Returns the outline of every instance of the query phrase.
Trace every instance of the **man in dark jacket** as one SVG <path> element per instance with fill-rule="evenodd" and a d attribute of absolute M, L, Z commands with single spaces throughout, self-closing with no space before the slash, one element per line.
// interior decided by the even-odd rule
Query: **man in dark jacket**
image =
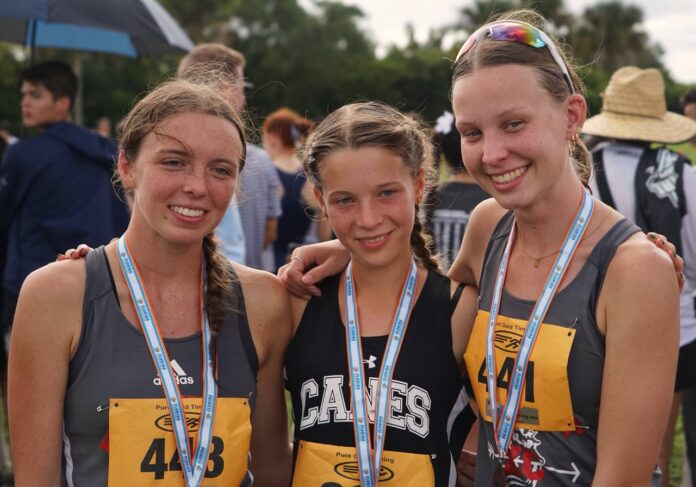
<path fill-rule="evenodd" d="M 111 180 L 117 148 L 115 143 L 70 122 L 71 110 L 77 87 L 76 77 L 67 65 L 57 62 L 45 62 L 22 71 L 21 104 L 23 123 L 28 129 L 37 129 L 37 135 L 13 144 L 7 149 L 0 167 L 0 285 L 2 305 L 0 316 L 3 334 L 9 331 L 21 285 L 30 272 L 53 261 L 58 253 L 82 243 L 95 247 L 107 242 L 124 231 L 128 221 L 128 207 L 114 189 Z"/>

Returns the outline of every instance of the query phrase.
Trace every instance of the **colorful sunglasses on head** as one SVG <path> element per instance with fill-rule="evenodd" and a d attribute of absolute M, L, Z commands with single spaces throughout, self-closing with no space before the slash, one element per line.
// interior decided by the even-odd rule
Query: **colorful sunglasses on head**
<path fill-rule="evenodd" d="M 569 87 L 571 95 L 575 93 L 570 74 L 561 56 L 553 42 L 543 31 L 525 22 L 512 20 L 503 20 L 489 23 L 476 30 L 467 40 L 463 45 L 456 56 L 456 60 L 467 53 L 475 43 L 486 38 L 497 40 L 522 43 L 534 48 L 547 48 L 560 69 L 565 80 Z"/>

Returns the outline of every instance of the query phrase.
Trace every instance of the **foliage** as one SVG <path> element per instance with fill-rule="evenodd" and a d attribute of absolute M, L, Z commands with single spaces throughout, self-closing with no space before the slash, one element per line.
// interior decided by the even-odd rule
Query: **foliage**
<path fill-rule="evenodd" d="M 651 41 L 642 27 L 643 15 L 639 8 L 608 0 L 589 7 L 579 16 L 569 13 L 562 0 L 477 0 L 468 2 L 454 22 L 432 29 L 427 39 L 421 42 L 415 39 L 413 26 L 405 26 L 408 42 L 403 46 L 391 46 L 383 57 L 376 56 L 376 45 L 359 25 L 365 15 L 359 8 L 333 0 L 316 0 L 306 9 L 296 0 L 160 0 L 196 42 L 222 42 L 244 53 L 247 59 L 246 75 L 255 85 L 248 98 L 253 122 L 282 106 L 288 106 L 316 120 L 347 102 L 363 99 L 378 99 L 420 114 L 431 123 L 449 104 L 450 62 L 462 41 L 469 33 L 493 14 L 512 8 L 535 8 L 549 20 L 548 29 L 574 47 L 574 58 L 588 87 L 590 114 L 597 113 L 601 107 L 600 94 L 616 67 L 630 63 L 643 67 L 658 67 L 665 75 L 669 108 L 676 111 L 678 97 L 687 87 L 674 83 L 661 61 L 662 49 Z M 130 59 L 101 54 L 82 53 L 85 125 L 92 125 L 98 117 L 106 115 L 116 123 L 140 94 L 174 72 L 177 61 L 175 57 Z M 0 42 L 0 117 L 19 125 L 18 73 L 25 64 L 20 48 Z M 57 58 L 72 62 L 77 54 L 68 51 L 39 50 L 39 60 Z"/>

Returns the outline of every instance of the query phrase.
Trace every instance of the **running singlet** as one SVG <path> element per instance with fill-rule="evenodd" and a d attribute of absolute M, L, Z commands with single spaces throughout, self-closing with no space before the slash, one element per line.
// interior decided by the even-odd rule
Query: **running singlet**
<path fill-rule="evenodd" d="M 424 287 L 414 306 L 394 372 L 385 447 L 378 485 L 388 487 L 436 487 L 453 486 L 456 479 L 453 456 L 457 457 L 474 418 L 463 387 L 464 382 L 452 350 L 450 317 L 459 295 L 450 300 L 450 280 L 429 270 Z M 361 484 L 356 453 L 346 348 L 346 331 L 340 316 L 338 294 L 341 276 L 335 276 L 322 283 L 322 297 L 310 299 L 286 356 L 287 387 L 291 392 L 295 425 L 295 445 L 293 467 L 293 485 L 299 487 L 352 487 Z M 367 400 L 369 423 L 373 424 L 376 387 L 387 336 L 361 338 L 365 374 L 369 396 Z"/>
<path fill-rule="evenodd" d="M 532 351 L 526 374 L 520 409 L 503 469 L 509 485 L 537 487 L 550 486 L 583 486 L 591 484 L 596 464 L 596 444 L 604 357 L 604 338 L 599 331 L 595 319 L 595 307 L 608 266 L 618 246 L 640 229 L 625 219 L 616 224 L 597 244 L 576 277 L 555 295 Z M 490 486 L 499 461 L 494 455 L 495 447 L 486 377 L 486 339 L 489 313 L 498 266 L 513 222 L 511 211 L 497 225 L 488 247 L 481 277 L 479 310 L 465 355 L 467 369 L 481 414 L 477 464 L 475 482 L 477 486 Z M 510 296 L 503 288 L 502 301 L 494 335 L 498 396 L 500 404 L 504 404 L 519 345 L 535 302 Z"/>
<path fill-rule="evenodd" d="M 63 486 L 113 487 L 128 486 L 185 486 L 172 429 L 172 422 L 160 380 L 141 331 L 133 326 L 122 314 L 104 249 L 100 247 L 86 256 L 86 280 L 81 338 L 74 357 L 71 361 L 65 403 L 63 473 Z M 236 280 L 232 288 L 231 306 L 217 335 L 218 400 L 209 459 L 201 486 L 249 486 L 248 455 L 251 431 L 250 417 L 256 393 L 257 358 L 246 317 L 242 292 Z M 191 442 L 195 442 L 200 415 L 201 397 L 201 337 L 198 333 L 192 336 L 165 340 L 172 369 L 182 397 Z"/>

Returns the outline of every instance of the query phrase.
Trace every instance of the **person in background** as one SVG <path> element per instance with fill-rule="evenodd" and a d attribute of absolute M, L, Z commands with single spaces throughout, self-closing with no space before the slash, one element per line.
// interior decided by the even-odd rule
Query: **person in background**
<path fill-rule="evenodd" d="M 95 130 L 101 136 L 106 138 L 110 138 L 113 136 L 112 131 L 112 125 L 111 121 L 108 117 L 104 116 L 99 118 L 96 123 Z"/>
<path fill-rule="evenodd" d="M 247 142 L 247 152 L 245 170 L 241 173 L 239 193 L 231 203 L 231 207 L 221 223 L 218 233 L 222 240 L 223 251 L 227 257 L 253 268 L 263 269 L 262 257 L 263 251 L 276 239 L 278 219 L 282 213 L 278 194 L 279 179 L 273 164 L 266 153 L 256 145 Z M 240 52 L 218 43 L 199 44 L 181 60 L 178 69 L 178 75 L 183 78 L 206 82 L 212 77 L 218 81 L 221 92 L 238 112 L 242 113 L 246 106 L 244 69 L 246 64 L 245 58 Z M 242 234 L 238 231 L 241 226 Z"/>
<path fill-rule="evenodd" d="M 282 215 L 279 220 L 277 238 L 273 244 L 275 266 L 276 270 L 285 263 L 292 246 L 304 243 L 311 225 L 314 213 L 310 206 L 313 201 L 307 179 L 302 169 L 302 163 L 297 154 L 298 149 L 313 126 L 313 122 L 286 108 L 281 108 L 267 116 L 262 126 L 262 140 L 264 148 L 271 158 L 275 166 L 282 185 Z"/>
<path fill-rule="evenodd" d="M 448 110 L 438 118 L 435 130 L 435 145 L 444 158 L 448 168 L 448 179 L 432 195 L 426 203 L 425 207 L 426 219 L 425 226 L 432 234 L 436 251 L 441 260 L 444 268 L 449 269 L 459 249 L 471 213 L 476 205 L 490 196 L 480 187 L 466 169 L 463 163 L 460 150 L 461 140 L 455 125 L 454 117 Z"/>
<path fill-rule="evenodd" d="M 662 487 L 669 487 L 669 460 L 671 456 L 676 418 L 681 404 L 682 392 L 696 387 L 696 308 L 693 303 L 696 290 L 696 175 L 686 158 L 664 146 L 690 140 L 696 136 L 696 122 L 684 116 L 667 111 L 663 78 L 658 70 L 625 66 L 614 72 L 603 95 L 602 112 L 586 121 L 582 132 L 600 139 L 592 152 L 597 173 L 591 184 L 595 194 L 604 202 L 635 222 L 646 232 L 654 231 L 664 235 L 675 244 L 677 251 L 684 259 L 685 284 L 680 297 L 680 347 L 674 397 L 668 427 L 663 439 L 659 464 L 662 471 L 661 483 Z M 686 435 L 694 438 L 693 431 Z"/>
<path fill-rule="evenodd" d="M 682 410 L 682 416 L 683 428 L 685 433 L 686 449 L 686 453 L 691 477 L 692 485 L 696 485 L 696 388 L 691 388 L 683 391 Z M 684 114 L 696 122 L 696 87 L 693 87 L 683 94 L 680 100 L 682 110 Z M 691 140 L 689 150 L 682 152 L 690 158 L 692 165 L 696 165 L 696 137 Z M 696 291 L 694 291 L 693 299 L 695 313 L 696 311 Z"/>
<path fill-rule="evenodd" d="M 55 260 L 58 253 L 82 243 L 95 247 L 108 242 L 124 231 L 128 223 L 129 213 L 125 200 L 111 184 L 117 148 L 115 143 L 71 122 L 71 112 L 78 85 L 77 78 L 68 66 L 60 62 L 50 61 L 29 67 L 22 72 L 21 99 L 22 120 L 25 127 L 38 132 L 35 136 L 24 139 L 9 146 L 0 167 L 0 252 L 4 257 L 4 268 L 1 273 L 0 290 L 1 294 L 0 325 L 4 336 L 10 331 L 20 288 L 27 275 L 36 269 Z"/>
<path fill-rule="evenodd" d="M 680 107 L 684 115 L 696 121 L 696 85 L 684 92 L 680 98 Z M 692 165 L 696 165 L 696 136 L 690 140 L 679 144 L 670 145 L 669 148 L 680 153 L 689 159 Z"/>
<path fill-rule="evenodd" d="M 19 141 L 19 139 L 11 133 L 11 129 L 9 121 L 3 118 L 0 122 L 0 138 L 4 140 L 7 146 Z M 0 161 L 2 160 L 0 156 Z"/>

